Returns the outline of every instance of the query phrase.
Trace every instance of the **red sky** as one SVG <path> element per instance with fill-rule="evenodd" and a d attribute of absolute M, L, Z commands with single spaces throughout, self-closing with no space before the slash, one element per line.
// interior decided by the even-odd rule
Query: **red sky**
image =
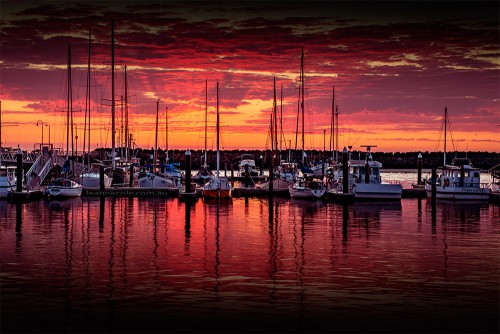
<path fill-rule="evenodd" d="M 154 145 L 156 102 L 160 98 L 159 147 L 165 148 L 165 108 L 168 107 L 169 148 L 204 149 L 205 80 L 208 79 L 209 127 L 208 149 L 215 149 L 214 129 L 215 117 L 215 85 L 219 81 L 222 140 L 223 149 L 265 149 L 273 100 L 273 78 L 277 79 L 278 97 L 283 86 L 283 127 L 286 144 L 295 145 L 295 134 L 301 47 L 306 55 L 304 64 L 306 77 L 305 112 L 306 149 L 323 149 L 325 129 L 328 150 L 333 86 L 339 113 L 339 146 L 377 145 L 376 151 L 442 151 L 442 117 L 446 106 L 449 112 L 453 143 L 448 142 L 449 150 L 500 151 L 500 73 L 499 2 L 489 2 L 327 2 L 126 2 L 2 1 L 1 17 L 0 98 L 2 102 L 2 146 L 30 148 L 41 141 L 41 126 L 36 126 L 37 121 L 44 121 L 44 142 L 48 141 L 49 125 L 52 141 L 56 147 L 66 147 L 65 123 L 68 45 L 72 45 L 74 130 L 79 137 L 78 145 L 81 152 L 84 122 L 88 29 L 92 27 L 92 124 L 91 147 L 111 146 L 110 98 L 111 20 L 115 21 L 116 99 L 124 94 L 124 64 L 128 73 L 130 125 L 137 146 L 148 148 Z M 117 131 L 121 128 L 119 102 L 117 108 Z"/>

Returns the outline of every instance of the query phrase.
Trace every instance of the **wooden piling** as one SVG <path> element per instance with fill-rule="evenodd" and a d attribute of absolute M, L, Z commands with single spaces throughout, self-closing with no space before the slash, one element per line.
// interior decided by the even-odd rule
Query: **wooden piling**
<path fill-rule="evenodd" d="M 105 187 L 104 180 L 104 166 L 99 166 L 99 187 L 101 192 L 104 191 Z"/>
<path fill-rule="evenodd" d="M 348 162 L 348 153 L 346 148 L 344 146 L 344 148 L 342 152 L 342 161 L 343 181 L 343 193 L 346 194 L 348 193 L 348 171 L 349 167 Z"/>
<path fill-rule="evenodd" d="M 185 153 L 185 162 L 186 166 L 185 177 L 185 191 L 186 193 L 190 193 L 192 192 L 191 187 L 191 153 L 189 149 L 187 149 L 187 151 Z"/>
<path fill-rule="evenodd" d="M 22 184 L 24 171 L 23 173 L 22 151 L 19 147 L 17 154 L 17 165 L 16 174 L 17 172 L 16 191 L 18 192 L 22 192 Z"/>

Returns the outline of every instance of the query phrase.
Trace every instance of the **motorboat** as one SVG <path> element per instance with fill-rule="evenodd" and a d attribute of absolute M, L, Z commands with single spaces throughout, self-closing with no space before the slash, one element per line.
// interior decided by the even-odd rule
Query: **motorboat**
<path fill-rule="evenodd" d="M 291 198 L 312 199 L 319 199 L 323 197 L 326 192 L 326 188 L 320 180 L 315 178 L 308 177 L 300 179 L 291 186 L 289 187 L 289 191 Z"/>
<path fill-rule="evenodd" d="M 15 191 L 16 187 L 16 183 L 17 179 L 16 174 L 16 167 L 14 166 L 0 166 L 0 198 L 4 198 L 8 197 L 9 192 L 14 191 Z"/>
<path fill-rule="evenodd" d="M 57 178 L 50 183 L 46 190 L 46 194 L 52 197 L 76 197 L 81 196 L 82 190 L 82 186 L 78 183 L 69 179 L 65 178 Z"/>

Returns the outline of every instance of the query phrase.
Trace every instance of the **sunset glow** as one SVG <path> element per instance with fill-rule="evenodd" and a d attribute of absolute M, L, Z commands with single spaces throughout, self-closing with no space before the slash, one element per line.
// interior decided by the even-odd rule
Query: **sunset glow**
<path fill-rule="evenodd" d="M 116 135 L 118 144 L 122 135 L 122 115 L 126 65 L 129 102 L 129 124 L 135 145 L 150 149 L 154 144 L 156 101 L 160 98 L 159 145 L 163 149 L 166 144 L 165 122 L 168 117 L 168 144 L 170 149 L 204 149 L 205 80 L 208 80 L 208 149 L 215 149 L 216 81 L 220 86 L 219 97 L 223 149 L 270 149 L 267 138 L 273 102 L 273 81 L 275 77 L 278 107 L 283 106 L 283 148 L 295 146 L 301 47 L 305 55 L 304 64 L 306 80 L 305 109 L 306 149 L 329 149 L 333 86 L 339 113 L 339 148 L 349 145 L 377 145 L 377 151 L 439 151 L 440 130 L 445 106 L 449 113 L 453 142 L 449 147 L 461 151 L 500 151 L 500 78 L 498 2 L 403 2 L 296 2 L 157 2 L 149 1 L 98 2 L 2 1 L 0 75 L 0 99 L 2 103 L 2 146 L 32 149 L 34 144 L 49 140 L 57 147 L 66 148 L 67 78 L 68 45 L 71 44 L 73 103 L 73 119 L 79 152 L 83 147 L 83 138 L 88 48 L 88 29 L 92 28 L 91 130 L 91 148 L 111 147 L 111 20 L 115 21 Z M 37 121 L 43 121 L 45 127 L 37 126 Z"/>

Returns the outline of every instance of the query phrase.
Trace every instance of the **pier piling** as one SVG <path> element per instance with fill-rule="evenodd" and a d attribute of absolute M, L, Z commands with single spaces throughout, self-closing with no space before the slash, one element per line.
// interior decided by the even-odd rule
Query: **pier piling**
<path fill-rule="evenodd" d="M 104 182 L 104 166 L 99 166 L 99 187 L 101 192 L 104 191 L 105 187 Z"/>
<path fill-rule="evenodd" d="M 423 154 L 419 153 L 417 159 L 417 185 L 420 185 L 422 180 L 422 155 Z"/>
<path fill-rule="evenodd" d="M 348 153 L 346 148 L 344 147 L 343 151 L 342 152 L 342 161 L 343 181 L 343 193 L 346 194 L 348 193 L 348 167 L 349 169 L 348 162 Z"/>
<path fill-rule="evenodd" d="M 129 183 L 129 187 L 133 188 L 133 184 L 134 176 L 133 178 L 134 172 L 134 165 L 132 162 L 130 165 L 130 172 Z"/>
<path fill-rule="evenodd" d="M 248 188 L 249 186 L 249 165 L 247 164 L 246 163 L 244 167 L 245 169 L 245 188 Z"/>
<path fill-rule="evenodd" d="M 185 153 L 185 162 L 186 166 L 185 179 L 185 191 L 186 193 L 190 193 L 192 192 L 191 187 L 191 153 L 189 149 L 187 149 L 187 151 Z"/>
<path fill-rule="evenodd" d="M 18 192 L 22 192 L 23 172 L 22 152 L 20 148 L 19 148 L 17 152 L 17 165 L 16 174 L 17 172 L 16 191 Z"/>

